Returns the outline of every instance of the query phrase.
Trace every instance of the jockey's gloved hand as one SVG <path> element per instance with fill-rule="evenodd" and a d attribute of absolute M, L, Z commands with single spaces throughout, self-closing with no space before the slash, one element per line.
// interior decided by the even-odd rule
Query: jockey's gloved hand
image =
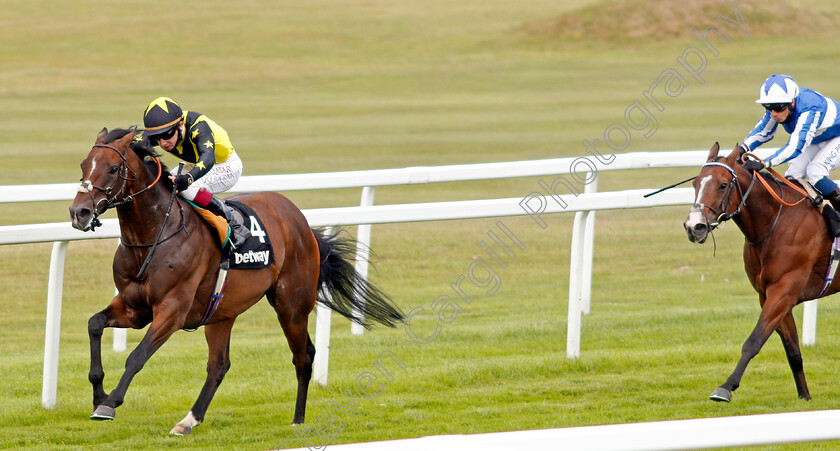
<path fill-rule="evenodd" d="M 186 190 L 193 181 L 193 178 L 191 174 L 187 173 L 188 174 L 182 174 L 177 176 L 174 180 L 174 187 L 177 192 L 182 192 Z"/>
<path fill-rule="evenodd" d="M 748 159 L 743 165 L 744 168 L 750 171 L 759 171 L 765 168 L 765 165 L 763 161 L 754 159 Z"/>

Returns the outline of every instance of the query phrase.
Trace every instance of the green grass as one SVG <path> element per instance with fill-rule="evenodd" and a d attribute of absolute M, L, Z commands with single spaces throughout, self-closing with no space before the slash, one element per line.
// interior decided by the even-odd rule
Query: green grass
<path fill-rule="evenodd" d="M 598 3 L 593 1 L 442 1 L 322 0 L 310 2 L 6 2 L 0 22 L 0 184 L 73 182 L 98 130 L 138 124 L 145 104 L 159 95 L 170 95 L 186 108 L 204 112 L 228 130 L 251 175 L 521 160 L 584 155 L 583 140 L 599 139 L 649 87 L 690 46 L 700 45 L 687 31 L 713 24 L 716 17 L 695 16 L 679 28 L 685 33 L 662 41 L 573 41 L 524 33 L 525 25 Z M 840 408 L 838 306 L 830 299 L 820 304 L 817 346 L 802 349 L 812 402 L 798 401 L 779 338 L 773 337 L 751 364 L 731 404 L 711 403 L 706 397 L 732 370 L 760 309 L 743 272 L 740 231 L 732 225 L 717 232 L 717 249 L 689 244 L 682 229 L 686 207 L 598 212 L 591 315 L 583 317 L 581 358 L 566 360 L 565 345 L 571 215 L 553 215 L 544 231 L 528 218 L 501 219 L 527 246 L 505 270 L 497 269 L 501 285 L 492 295 L 466 282 L 463 286 L 473 301 L 427 345 L 415 343 L 401 330 L 378 329 L 361 337 L 350 335 L 347 321 L 334 320 L 329 385 L 310 387 L 308 425 L 327 412 L 335 412 L 344 429 L 329 444 L 411 437 Z M 44 317 L 50 244 L 0 247 L 0 308 L 5 327 L 0 328 L 0 446 L 45 449 L 116 448 L 267 449 L 296 435 L 290 426 L 296 389 L 290 352 L 270 307 L 263 301 L 240 317 L 232 335 L 232 367 L 208 411 L 206 421 L 189 437 L 169 437 L 168 430 L 188 412 L 204 381 L 207 348 L 201 333 L 176 333 L 137 375 L 114 422 L 91 422 L 87 319 L 106 305 L 113 293 L 110 265 L 114 241 L 72 242 L 66 264 L 57 408 L 40 408 Z M 748 41 L 737 35 L 706 63 L 703 85 L 691 79 L 680 96 L 663 98 L 656 134 L 647 139 L 635 132 L 627 151 L 706 149 L 716 140 L 726 149 L 742 139 L 762 111 L 753 103 L 759 83 L 772 72 L 790 73 L 803 85 L 838 98 L 831 62 L 839 50 L 836 38 L 817 41 L 793 30 L 786 37 L 759 27 L 744 9 L 744 19 L 754 32 Z M 427 335 L 435 328 L 430 304 L 454 282 L 483 251 L 478 245 L 496 219 L 374 226 L 372 246 L 378 257 L 374 280 L 407 311 L 423 306 L 413 325 Z M 525 196 L 537 188 L 536 178 L 377 188 L 376 204 Z M 332 404 L 347 404 L 346 392 L 385 350 L 398 355 L 407 368 L 389 367 L 393 377 L 373 400 L 356 396 L 358 417 L 339 412 Z M 602 172 L 599 191 L 659 187 L 693 175 L 694 169 Z M 67 221 L 67 202 L 0 205 L 0 224 Z M 358 204 L 359 190 L 287 192 L 303 208 Z M 107 390 L 114 387 L 128 354 L 103 351 Z M 813 1 L 797 1 L 814 14 L 837 14 L 837 7 Z M 773 449 L 823 449 L 837 443 L 781 446 Z M 144 331 L 129 331 L 129 347 L 139 342 Z"/>

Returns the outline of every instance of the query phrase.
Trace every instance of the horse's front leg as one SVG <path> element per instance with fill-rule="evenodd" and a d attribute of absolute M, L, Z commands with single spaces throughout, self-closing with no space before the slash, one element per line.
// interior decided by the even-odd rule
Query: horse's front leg
<path fill-rule="evenodd" d="M 778 328 L 785 317 L 790 314 L 796 300 L 787 293 L 795 292 L 789 283 L 778 283 L 767 287 L 767 298 L 762 304 L 762 310 L 757 323 L 755 327 L 743 345 L 740 359 L 735 369 L 723 384 L 710 395 L 711 400 L 716 401 L 729 402 L 733 391 L 739 387 L 742 378 L 748 364 L 759 352 L 773 331 Z M 795 277 L 788 277 L 787 280 Z"/>
<path fill-rule="evenodd" d="M 145 336 L 129 356 L 126 361 L 125 370 L 117 386 L 95 410 L 90 418 L 96 420 L 114 419 L 115 409 L 123 403 L 125 394 L 132 379 L 143 367 L 148 360 L 172 334 L 183 326 L 186 313 L 170 308 L 159 308 L 154 311 L 152 322 Z M 159 304 L 166 306 L 177 306 L 178 302 L 169 298 Z"/>
<path fill-rule="evenodd" d="M 101 341 L 104 329 L 107 327 L 142 327 L 146 324 L 132 324 L 128 318 L 121 295 L 117 294 L 108 307 L 92 316 L 89 320 L 88 325 L 88 330 L 90 341 L 91 362 L 89 375 L 89 379 L 93 388 L 93 403 L 95 407 L 102 403 L 108 396 L 103 387 L 104 373 L 101 357 Z M 133 315 L 137 317 L 140 315 Z"/>
<path fill-rule="evenodd" d="M 185 418 L 175 425 L 169 434 L 178 435 L 184 435 L 192 433 L 192 429 L 203 422 L 205 414 L 214 395 L 230 366 L 229 350 L 231 330 L 236 318 L 204 326 L 206 340 L 208 344 L 209 352 L 206 381 L 194 405 Z"/>
<path fill-rule="evenodd" d="M 95 407 L 102 403 L 108 396 L 103 387 L 104 373 L 101 357 L 101 340 L 104 328 L 108 320 L 109 307 L 94 315 L 89 319 L 88 326 L 88 330 L 90 342 L 91 362 L 90 364 L 89 379 L 93 387 L 93 405 Z"/>

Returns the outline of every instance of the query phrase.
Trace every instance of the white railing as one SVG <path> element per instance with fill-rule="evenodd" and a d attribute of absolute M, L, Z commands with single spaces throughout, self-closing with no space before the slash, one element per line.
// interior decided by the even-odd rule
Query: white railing
<path fill-rule="evenodd" d="M 693 189 L 675 188 L 646 199 L 641 197 L 652 190 L 633 190 L 609 193 L 595 193 L 596 182 L 588 183 L 584 194 L 559 196 L 567 206 L 551 200 L 548 192 L 541 201 L 533 194 L 516 198 L 373 206 L 373 194 L 376 186 L 568 174 L 576 157 L 544 160 L 346 172 L 243 177 L 231 192 L 274 191 L 362 187 L 362 206 L 313 209 L 303 211 L 311 226 L 359 225 L 357 262 L 366 262 L 371 224 L 513 216 L 575 212 L 570 268 L 569 307 L 567 335 L 567 357 L 574 358 L 580 354 L 580 316 L 590 310 L 591 278 L 595 210 L 617 209 L 690 204 L 693 200 Z M 7 226 L 0 227 L 0 245 L 41 242 L 55 242 L 51 259 L 48 298 L 43 406 L 54 407 L 57 381 L 57 364 L 63 266 L 68 241 L 120 237 L 116 219 L 107 219 L 96 233 L 81 233 L 65 223 Z M 707 151 L 685 151 L 681 152 L 646 152 L 618 155 L 608 164 L 599 165 L 598 170 L 613 170 L 699 166 L 706 159 Z M 57 200 L 71 200 L 75 195 L 76 183 L 63 184 L 11 186 L 0 187 L 0 203 Z M 327 381 L 329 330 L 318 332 L 319 324 L 327 322 L 329 311 L 318 310 L 317 314 L 315 380 L 325 385 Z M 816 302 L 808 302 L 803 327 L 803 344 L 813 344 L 815 337 Z M 115 349 L 125 349 L 124 334 L 121 344 L 115 331 Z M 538 212 L 528 201 L 529 197 L 540 202 Z M 366 264 L 357 266 L 366 277 Z M 353 333 L 360 333 L 361 328 L 353 328 Z"/>
<path fill-rule="evenodd" d="M 342 451 L 446 451 L 479 450 L 507 451 L 560 449 L 582 451 L 652 451 L 709 449 L 835 440 L 840 439 L 840 410 L 797 412 L 621 424 L 461 435 L 426 436 L 418 438 L 350 444 L 328 445 L 329 450 Z M 315 448 L 286 448 L 286 446 L 302 446 L 308 442 L 320 446 L 314 438 L 300 436 L 302 440 L 287 439 L 277 445 L 289 451 L 308 451 Z"/>

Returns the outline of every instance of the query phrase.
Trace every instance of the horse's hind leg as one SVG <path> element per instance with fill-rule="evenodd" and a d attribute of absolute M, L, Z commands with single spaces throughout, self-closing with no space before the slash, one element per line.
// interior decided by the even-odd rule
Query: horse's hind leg
<path fill-rule="evenodd" d="M 781 338 L 785 349 L 789 365 L 793 374 L 799 398 L 807 400 L 811 400 L 805 377 L 797 330 L 793 314 L 788 312 L 777 330 Z"/>
<path fill-rule="evenodd" d="M 308 389 L 311 379 L 315 352 L 315 348 L 307 332 L 306 336 L 305 357 L 300 357 L 300 353 L 296 353 L 292 360 L 295 366 L 298 385 L 298 389 L 293 424 L 303 424 L 305 420 L 305 412 L 308 393 Z"/>
<path fill-rule="evenodd" d="M 278 281 L 275 285 L 276 289 L 267 293 L 268 301 L 274 306 L 279 321 L 283 329 L 293 356 L 292 362 L 295 367 L 298 386 L 293 424 L 300 424 L 304 423 L 308 389 L 312 374 L 312 365 L 314 360 L 315 348 L 308 334 L 308 316 L 315 304 L 315 289 L 307 290 L 301 287 L 291 290 L 284 290 L 282 286 L 290 286 L 287 282 L 282 283 Z"/>
<path fill-rule="evenodd" d="M 231 331 L 235 318 L 222 322 L 205 325 L 205 337 L 208 344 L 209 352 L 206 381 L 194 405 L 185 418 L 175 425 L 169 434 L 180 435 L 190 434 L 193 428 L 203 422 L 205 414 L 214 395 L 230 366 L 229 352 Z"/>
<path fill-rule="evenodd" d="M 298 386 L 293 424 L 302 424 L 305 420 L 305 413 L 308 389 L 312 374 L 312 365 L 314 360 L 315 348 L 309 336 L 307 329 L 307 316 L 295 321 L 285 320 L 279 314 L 281 325 L 283 328 L 293 355 L 292 363 L 295 367 L 296 375 Z"/>

